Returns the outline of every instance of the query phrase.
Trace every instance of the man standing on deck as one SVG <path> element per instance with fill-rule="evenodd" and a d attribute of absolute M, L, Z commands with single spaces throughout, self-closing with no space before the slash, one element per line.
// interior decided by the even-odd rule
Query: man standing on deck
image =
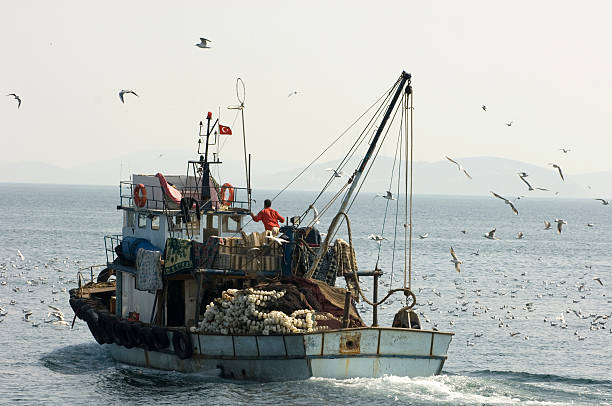
<path fill-rule="evenodd" d="M 265 228 L 265 230 L 269 230 L 273 232 L 275 236 L 279 233 L 280 228 L 278 222 L 285 223 L 285 218 L 280 215 L 277 211 L 271 208 L 271 202 L 268 198 L 264 202 L 264 209 L 259 212 L 256 216 L 251 212 L 250 214 L 253 220 L 256 222 L 262 221 Z"/>

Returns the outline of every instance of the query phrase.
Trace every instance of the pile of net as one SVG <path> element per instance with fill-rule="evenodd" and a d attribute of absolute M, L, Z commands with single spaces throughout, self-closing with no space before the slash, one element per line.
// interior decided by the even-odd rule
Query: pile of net
<path fill-rule="evenodd" d="M 192 328 L 192 332 L 203 332 L 219 334 L 284 334 L 314 332 L 330 329 L 340 329 L 342 324 L 345 290 L 328 286 L 324 283 L 309 279 L 291 278 L 277 283 L 261 285 L 255 288 L 241 289 L 228 289 L 206 307 L 203 319 L 197 327 Z M 349 315 L 349 327 L 362 327 L 364 324 L 358 313 L 352 300 Z"/>

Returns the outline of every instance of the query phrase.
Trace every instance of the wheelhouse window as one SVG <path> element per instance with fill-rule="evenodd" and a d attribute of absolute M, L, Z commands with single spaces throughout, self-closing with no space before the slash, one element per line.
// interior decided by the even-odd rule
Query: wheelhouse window
<path fill-rule="evenodd" d="M 130 211 L 126 211 L 126 226 L 132 228 L 136 225 L 135 224 L 134 213 Z"/>
<path fill-rule="evenodd" d="M 151 229 L 154 230 L 159 230 L 160 228 L 160 218 L 158 215 L 154 215 L 151 219 Z"/>
<path fill-rule="evenodd" d="M 138 214 L 138 226 L 139 228 L 143 228 L 146 227 L 147 222 L 147 218 L 145 214 Z"/>
<path fill-rule="evenodd" d="M 225 216 L 225 214 L 222 218 L 222 228 L 223 232 L 239 232 L 240 228 L 241 218 L 240 216 Z"/>

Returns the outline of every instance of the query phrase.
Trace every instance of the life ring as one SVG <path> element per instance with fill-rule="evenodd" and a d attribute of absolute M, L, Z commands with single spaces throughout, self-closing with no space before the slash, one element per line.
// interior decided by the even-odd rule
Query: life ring
<path fill-rule="evenodd" d="M 134 201 L 137 207 L 143 207 L 146 205 L 147 201 L 147 193 L 146 188 L 143 184 L 140 184 L 136 185 L 133 191 L 133 195 Z"/>
<path fill-rule="evenodd" d="M 187 359 L 192 357 L 193 351 L 189 335 L 182 331 L 178 330 L 173 332 L 173 345 L 175 354 L 181 359 Z"/>
<path fill-rule="evenodd" d="M 220 192 L 221 201 L 222 205 L 226 206 L 230 206 L 234 201 L 234 188 L 231 184 L 226 182 L 222 186 Z M 227 189 L 229 191 L 229 195 L 227 199 L 225 199 L 225 193 Z"/>

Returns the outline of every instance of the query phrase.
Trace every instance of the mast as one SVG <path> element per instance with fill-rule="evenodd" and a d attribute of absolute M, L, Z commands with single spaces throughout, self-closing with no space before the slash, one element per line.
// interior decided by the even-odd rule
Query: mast
<path fill-rule="evenodd" d="M 352 196 L 366 167 L 368 162 L 375 151 L 376 145 L 395 106 L 403 90 L 407 83 L 406 91 L 409 95 L 411 91 L 410 83 L 411 75 L 403 71 L 392 99 L 379 126 L 366 154 L 358 167 L 349 181 L 351 185 L 344 198 L 337 214 L 333 219 L 328 229 L 326 237 L 319 249 L 311 267 L 305 275 L 306 278 L 311 278 L 314 272 L 317 268 L 322 257 L 327 251 L 330 241 L 333 237 L 340 222 L 343 217 L 350 202 Z"/>

